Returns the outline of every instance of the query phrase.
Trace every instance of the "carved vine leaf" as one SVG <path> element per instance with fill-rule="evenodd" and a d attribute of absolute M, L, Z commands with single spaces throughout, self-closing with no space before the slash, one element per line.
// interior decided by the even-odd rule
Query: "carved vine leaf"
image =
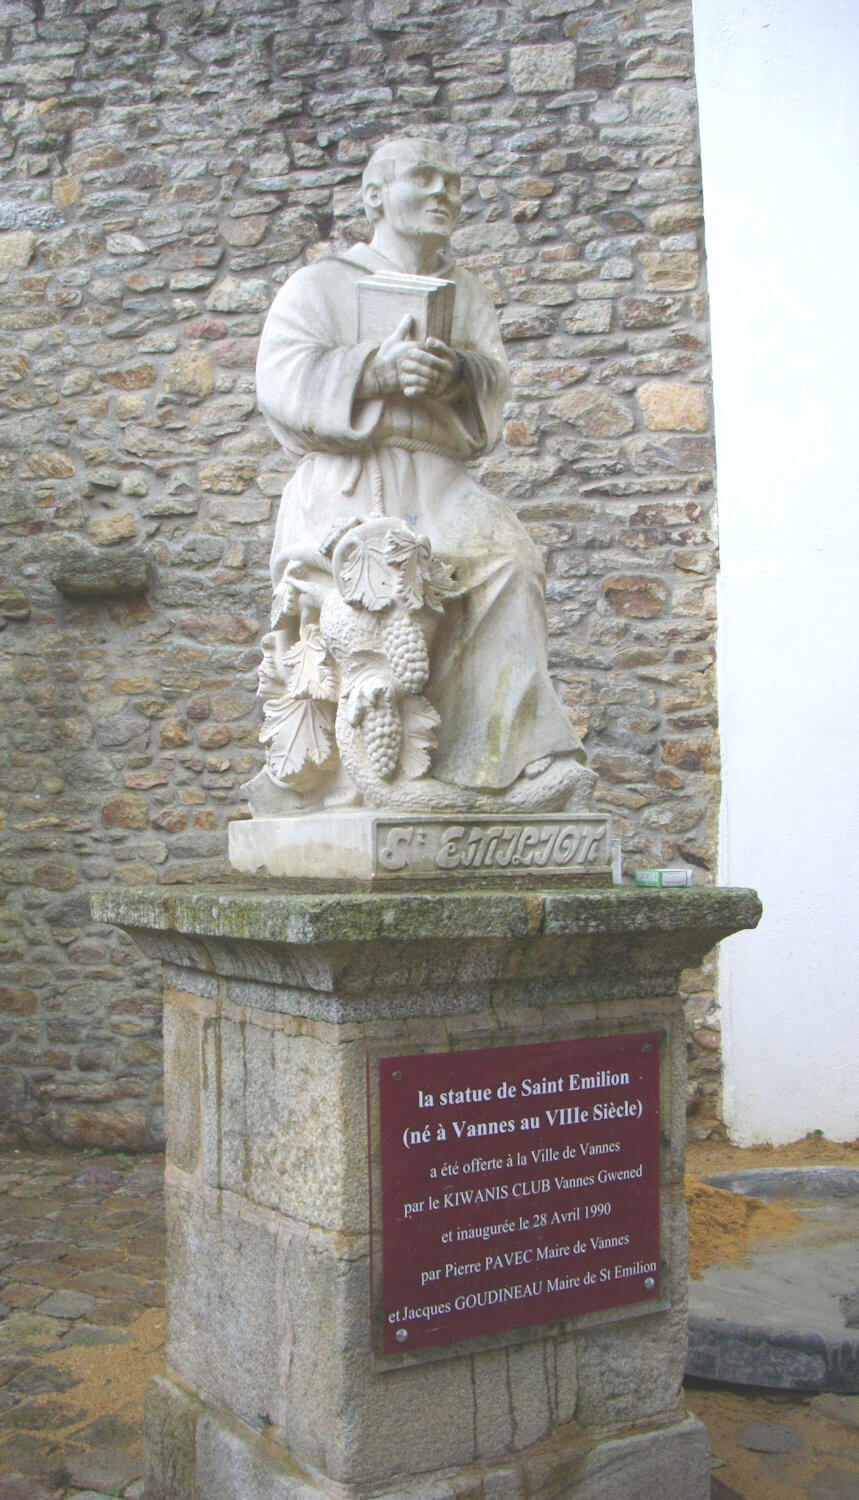
<path fill-rule="evenodd" d="M 402 746 L 400 756 L 400 771 L 405 780 L 417 780 L 428 771 L 430 763 L 430 751 L 438 745 L 435 732 L 441 717 L 428 701 L 420 696 L 409 696 L 402 699 L 399 704 L 402 726 Z"/>
<path fill-rule="evenodd" d="M 298 612 L 300 600 L 298 592 L 288 577 L 285 577 L 273 595 L 271 613 L 271 625 L 273 629 L 282 628 L 287 621 Z"/>
<path fill-rule="evenodd" d="M 454 577 L 452 568 L 435 557 L 431 557 L 429 568 L 429 575 L 424 585 L 424 604 L 436 612 L 442 612 L 445 599 L 458 595 L 461 591 Z"/>
<path fill-rule="evenodd" d="M 429 540 L 425 537 L 419 537 L 401 532 L 391 532 L 385 540 L 385 551 L 389 560 L 397 568 L 396 596 L 407 608 L 413 611 L 423 606 L 425 585 L 429 575 L 431 552 Z"/>
<path fill-rule="evenodd" d="M 387 671 L 381 672 L 370 656 L 365 666 L 352 672 L 347 695 L 344 683 L 344 693 L 347 697 L 347 705 L 346 716 L 349 723 L 354 727 L 360 724 L 367 708 L 394 701 L 395 693 L 393 684 Z"/>
<path fill-rule="evenodd" d="M 374 612 L 385 608 L 393 599 L 397 580 L 387 560 L 384 540 L 380 538 L 356 539 L 339 569 L 339 584 L 342 597 L 349 603 L 359 603 L 366 609 Z"/>
<path fill-rule="evenodd" d="M 370 680 L 376 681 L 383 677 L 389 678 L 390 670 L 387 658 L 383 651 L 380 649 L 352 651 L 342 670 L 340 691 L 343 696 L 349 695 L 354 687 Z"/>
<path fill-rule="evenodd" d="M 258 669 L 258 696 L 264 699 L 282 695 L 284 688 L 284 684 L 277 667 L 274 644 L 274 637 L 270 634 L 265 634 L 262 639 L 262 657 Z"/>
<path fill-rule="evenodd" d="M 304 699 L 281 698 L 268 701 L 264 706 L 265 723 L 260 734 L 261 742 L 269 746 L 269 759 L 273 771 L 281 779 L 297 774 L 309 763 L 320 767 L 330 759 L 334 741 L 334 706 L 330 703 Z"/>
<path fill-rule="evenodd" d="M 319 548 L 321 555 L 330 558 L 339 542 L 347 532 L 365 523 L 367 517 L 357 515 L 345 520 L 341 520 L 335 523 L 326 534 Z"/>
<path fill-rule="evenodd" d="M 285 655 L 285 662 L 291 669 L 287 684 L 287 692 L 290 697 L 337 701 L 337 685 L 332 663 L 318 625 L 307 625 L 301 636 Z"/>

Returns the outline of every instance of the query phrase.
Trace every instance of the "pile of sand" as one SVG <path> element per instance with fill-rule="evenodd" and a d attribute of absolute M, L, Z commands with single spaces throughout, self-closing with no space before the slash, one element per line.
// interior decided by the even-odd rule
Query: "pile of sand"
<path fill-rule="evenodd" d="M 816 1132 L 812 1132 L 801 1140 L 778 1146 L 766 1143 L 750 1147 L 735 1146 L 726 1141 L 710 1140 L 700 1143 L 690 1143 L 687 1147 L 687 1165 L 694 1171 L 707 1175 L 721 1171 L 735 1171 L 766 1167 L 795 1167 L 833 1165 L 859 1167 L 859 1139 L 851 1142 L 836 1142 L 827 1140 Z"/>
<path fill-rule="evenodd" d="M 714 1263 L 741 1260 L 748 1254 L 752 1241 L 789 1236 L 801 1223 L 801 1214 L 784 1202 L 765 1202 L 759 1198 L 724 1190 L 705 1184 L 695 1173 L 688 1173 L 685 1180 L 685 1192 L 689 1221 L 689 1275 L 697 1280 L 706 1267 Z"/>

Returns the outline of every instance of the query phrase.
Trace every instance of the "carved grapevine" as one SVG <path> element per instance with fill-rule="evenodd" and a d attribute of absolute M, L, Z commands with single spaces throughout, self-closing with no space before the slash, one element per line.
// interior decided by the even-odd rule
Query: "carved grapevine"
<path fill-rule="evenodd" d="M 335 708 L 337 697 L 336 675 L 318 626 L 309 623 L 284 658 L 285 675 L 278 669 L 272 636 L 266 637 L 263 644 L 263 659 L 259 672 L 264 718 L 260 739 L 266 745 L 269 764 L 276 777 L 282 781 L 299 776 L 308 766 L 323 767 L 332 759 L 335 745 Z"/>
<path fill-rule="evenodd" d="M 430 672 L 427 624 L 456 590 L 449 569 L 433 557 L 429 541 L 395 521 L 355 518 L 339 527 L 323 542 L 322 553 L 331 557 L 335 588 L 323 599 L 318 624 L 303 617 L 297 640 L 277 659 L 273 635 L 265 638 L 259 679 L 265 719 L 262 735 L 272 772 L 281 781 L 296 780 L 313 767 L 323 770 L 334 760 L 335 742 L 356 783 L 373 801 L 373 784 L 417 780 L 427 774 L 440 716 L 421 694 Z M 273 624 L 283 626 L 285 612 L 296 612 L 297 594 L 289 583 L 274 600 Z"/>

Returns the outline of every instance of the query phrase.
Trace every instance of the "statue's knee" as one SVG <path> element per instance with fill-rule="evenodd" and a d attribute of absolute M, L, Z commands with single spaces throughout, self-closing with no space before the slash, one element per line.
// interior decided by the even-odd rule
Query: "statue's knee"
<path fill-rule="evenodd" d="M 526 539 L 528 545 L 509 551 L 494 553 L 487 559 L 486 578 L 498 583 L 533 585 L 537 583 L 542 589 L 544 580 L 544 570 L 541 556 L 530 540 Z"/>

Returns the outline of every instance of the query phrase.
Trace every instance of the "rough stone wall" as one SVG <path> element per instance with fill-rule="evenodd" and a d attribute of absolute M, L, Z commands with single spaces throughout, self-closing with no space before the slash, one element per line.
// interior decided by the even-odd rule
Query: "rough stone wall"
<path fill-rule="evenodd" d="M 280 457 L 254 408 L 253 365 L 261 320 L 280 282 L 324 241 L 364 235 L 355 194 L 366 155 L 386 133 L 428 125 L 451 142 L 465 174 L 465 205 L 455 249 L 493 287 L 515 375 L 502 448 L 475 467 L 486 484 L 508 497 L 546 554 L 552 671 L 601 779 L 598 797 L 623 839 L 626 865 L 683 862 L 713 874 L 718 778 L 715 698 L 713 464 L 690 5 L 608 0 L 321 0 L 175 0 L 163 5 L 125 0 L 0 0 L 0 507 L 0 608 L 3 612 L 0 752 L 0 1097 L 9 1122 L 30 1137 L 136 1148 L 159 1139 L 160 991 L 157 973 L 122 936 L 88 921 L 93 882 L 190 883 L 224 877 L 226 824 L 241 805 L 240 783 L 257 767 L 256 645 L 267 618 L 267 559 L 272 513 L 284 479 Z M 688 1002 L 698 1131 L 712 1118 L 718 1085 L 718 1036 L 710 972 Z M 71 598 L 51 581 L 86 542 L 94 551 L 94 597 Z M 127 593 L 136 552 L 149 582 Z"/>

